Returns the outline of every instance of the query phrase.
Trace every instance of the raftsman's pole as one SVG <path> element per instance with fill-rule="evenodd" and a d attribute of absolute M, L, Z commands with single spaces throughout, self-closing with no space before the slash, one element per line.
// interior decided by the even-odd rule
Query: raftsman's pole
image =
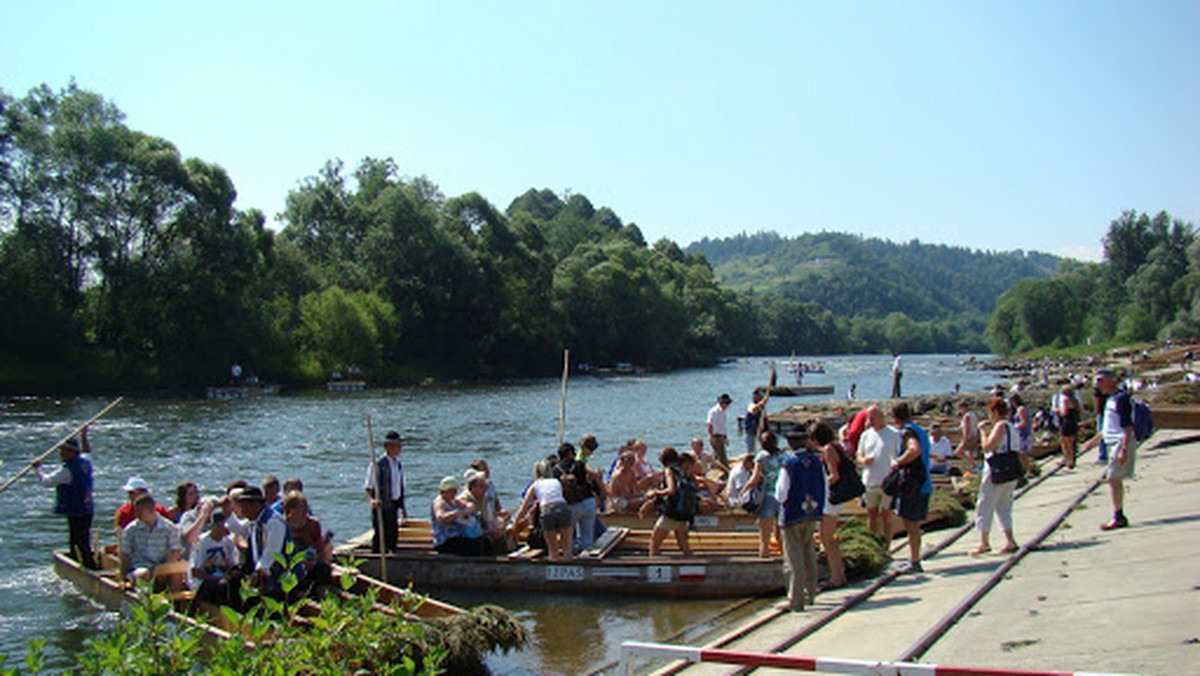
<path fill-rule="evenodd" d="M 375 445 L 374 446 L 372 422 L 370 414 L 366 414 L 365 418 L 371 462 L 371 470 L 375 485 L 375 500 L 379 503 L 375 510 L 376 539 L 379 545 L 380 563 L 380 578 L 387 583 L 386 569 L 387 565 L 387 554 L 383 529 L 385 528 L 383 507 L 380 497 L 382 495 L 379 469 L 376 464 Z"/>
<path fill-rule="evenodd" d="M 564 442 L 565 432 L 566 401 L 568 377 L 569 373 L 569 349 L 564 349 L 560 409 L 560 416 L 558 440 L 560 448 Z"/>
<path fill-rule="evenodd" d="M 32 469 L 38 463 L 43 461 L 63 444 L 80 433 L 85 428 L 94 423 L 110 411 L 124 399 L 119 396 L 91 418 L 77 427 L 71 432 L 29 463 L 26 467 L 3 483 L 0 487 L 0 494 L 17 480 Z"/>

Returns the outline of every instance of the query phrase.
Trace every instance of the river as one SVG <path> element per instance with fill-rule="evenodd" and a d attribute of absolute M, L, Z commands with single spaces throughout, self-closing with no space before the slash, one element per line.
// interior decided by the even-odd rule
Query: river
<path fill-rule="evenodd" d="M 113 543 L 111 514 L 124 499 L 120 486 L 130 474 L 147 479 L 159 501 L 171 505 L 178 481 L 196 481 L 204 494 L 216 494 L 237 477 L 258 485 L 266 474 L 302 478 L 313 509 L 339 541 L 368 529 L 369 520 L 361 487 L 369 453 L 365 417 L 371 415 L 376 440 L 391 428 L 401 431 L 406 441 L 403 456 L 410 496 L 411 515 L 425 517 L 441 476 L 461 473 L 475 457 L 488 458 L 504 507 L 515 508 L 534 461 L 556 450 L 562 385 L 558 379 L 531 379 L 476 386 L 371 389 L 358 393 L 295 392 L 255 400 L 127 399 L 91 429 L 97 514 L 94 530 Z M 29 639 L 45 637 L 50 668 L 66 668 L 83 643 L 114 622 L 112 614 L 99 611 L 51 572 L 49 553 L 66 545 L 66 521 L 52 513 L 54 490 L 41 487 L 31 472 L 0 496 L 0 654 L 8 654 L 10 664 L 23 657 Z M 752 389 L 768 381 L 768 359 L 735 359 L 714 368 L 608 378 L 572 377 L 567 390 L 566 439 L 573 441 L 589 431 L 600 439 L 597 464 L 606 467 L 625 438 L 645 438 L 654 453 L 667 443 L 681 447 L 704 430 L 705 414 L 722 391 L 734 396 L 731 412 L 743 412 Z M 437 596 L 463 605 L 495 601 L 511 609 L 534 634 L 533 645 L 518 653 L 493 657 L 489 662 L 496 673 L 578 673 L 617 658 L 621 640 L 659 640 L 729 605 L 728 601 L 661 601 L 510 594 L 481 598 L 441 591 Z M 104 407 L 101 399 L 10 398 L 0 401 L 0 479 L 13 475 L 63 435 Z M 904 393 L 909 395 L 978 390 L 996 383 L 996 374 L 963 368 L 964 355 L 905 355 Z M 886 356 L 819 357 L 827 373 L 807 376 L 806 384 L 833 384 L 840 399 L 854 382 L 859 399 L 889 395 L 891 358 Z M 773 399 L 772 411 L 800 400 Z M 790 381 L 780 358 L 779 384 Z"/>

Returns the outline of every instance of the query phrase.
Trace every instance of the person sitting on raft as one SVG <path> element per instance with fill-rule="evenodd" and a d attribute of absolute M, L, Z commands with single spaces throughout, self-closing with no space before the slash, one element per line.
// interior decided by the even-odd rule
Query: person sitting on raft
<path fill-rule="evenodd" d="M 697 492 L 697 514 L 711 514 L 724 505 L 719 502 L 723 484 L 704 475 L 701 461 L 691 452 L 680 453 L 680 468 L 686 477 L 695 484 Z"/>
<path fill-rule="evenodd" d="M 474 507 L 479 517 L 484 534 L 488 538 L 492 553 L 508 552 L 511 548 L 508 543 L 503 518 L 495 511 L 496 503 L 488 494 L 490 484 L 485 473 L 474 468 L 464 471 L 464 489 L 459 496 L 460 500 L 468 505 Z"/>
<path fill-rule="evenodd" d="M 440 553 L 474 556 L 491 554 L 491 546 L 483 531 L 477 507 L 464 501 L 458 497 L 459 484 L 455 476 L 445 476 L 439 484 L 439 493 L 432 503 L 431 516 L 434 549 Z"/>
<path fill-rule="evenodd" d="M 608 512 L 613 513 L 629 513 L 636 512 L 645 501 L 646 497 L 642 487 L 637 468 L 637 455 L 631 450 L 623 450 L 618 457 L 607 489 L 608 499 Z"/>
<path fill-rule="evenodd" d="M 305 589 L 315 584 L 322 584 L 330 581 L 332 570 L 331 566 L 333 550 L 331 541 L 332 533 L 325 533 L 319 520 L 311 516 L 307 499 L 300 491 L 293 491 L 285 494 L 282 500 L 283 517 L 288 528 L 288 534 L 294 545 L 293 552 L 303 552 L 305 557 L 302 563 L 293 570 L 300 579 L 300 589 Z"/>

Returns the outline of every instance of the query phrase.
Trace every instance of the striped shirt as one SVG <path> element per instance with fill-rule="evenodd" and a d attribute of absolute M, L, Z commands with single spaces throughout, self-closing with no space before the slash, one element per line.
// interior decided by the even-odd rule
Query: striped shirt
<path fill-rule="evenodd" d="M 128 571 L 141 567 L 152 567 L 165 562 L 170 551 L 182 552 L 182 540 L 177 526 L 167 519 L 157 515 L 153 526 L 149 526 L 139 519 L 132 522 L 123 531 L 120 544 L 120 554 L 129 556 Z"/>

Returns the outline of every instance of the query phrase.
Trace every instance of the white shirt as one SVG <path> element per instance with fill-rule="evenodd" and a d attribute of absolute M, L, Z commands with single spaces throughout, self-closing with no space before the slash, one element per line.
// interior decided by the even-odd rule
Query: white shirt
<path fill-rule="evenodd" d="M 943 436 L 938 440 L 933 441 L 931 436 L 931 444 L 930 455 L 932 462 L 935 467 L 941 467 L 946 465 L 949 459 L 954 456 L 954 451 L 953 446 L 947 437 Z"/>
<path fill-rule="evenodd" d="M 902 361 L 901 356 L 897 355 L 893 362 L 892 371 L 894 375 L 902 371 Z"/>
<path fill-rule="evenodd" d="M 404 483 L 405 480 L 398 456 L 384 455 L 389 463 L 389 472 L 391 484 L 390 489 L 390 494 L 395 500 L 399 500 L 401 495 L 406 495 Z M 378 460 L 369 465 L 365 480 L 363 486 L 364 490 L 376 491 L 376 477 L 375 477 Z"/>
<path fill-rule="evenodd" d="M 727 432 L 728 428 L 727 423 L 726 409 L 718 404 L 708 411 L 707 423 L 711 430 L 711 434 L 717 436 L 727 436 Z"/>
<path fill-rule="evenodd" d="M 871 487 L 879 487 L 890 470 L 890 463 L 897 456 L 900 440 L 900 433 L 889 425 L 880 429 L 868 427 L 863 431 L 859 441 L 858 455 L 861 460 L 872 459 L 871 464 L 865 466 L 863 477 L 864 485 Z"/>
<path fill-rule="evenodd" d="M 206 569 L 211 574 L 221 574 L 217 571 L 226 571 L 237 564 L 237 550 L 232 538 L 228 534 L 220 540 L 214 540 L 210 534 L 206 533 L 191 553 L 187 574 L 188 588 L 197 589 L 203 581 L 193 576 L 193 569 Z"/>
<path fill-rule="evenodd" d="M 541 478 L 533 483 L 530 490 L 533 491 L 538 500 L 539 507 L 545 507 L 557 503 L 565 503 L 561 481 L 554 478 Z"/>

